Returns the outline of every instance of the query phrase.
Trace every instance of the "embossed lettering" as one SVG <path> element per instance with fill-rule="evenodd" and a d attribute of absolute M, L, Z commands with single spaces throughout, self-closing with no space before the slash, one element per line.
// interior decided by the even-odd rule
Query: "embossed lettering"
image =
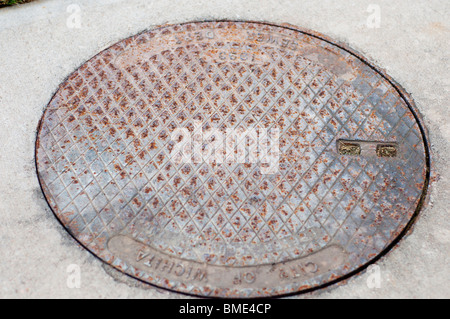
<path fill-rule="evenodd" d="M 213 31 L 206 31 L 205 35 L 206 37 L 206 38 L 210 39 L 214 39 L 215 37 L 215 35 Z"/>
<path fill-rule="evenodd" d="M 210 40 L 215 38 L 215 34 L 214 32 L 210 30 L 211 31 L 202 31 L 182 33 L 175 35 L 176 43 L 180 45 L 184 42 L 185 42 L 189 43 L 193 41 L 197 41 Z"/>
<path fill-rule="evenodd" d="M 175 274 L 180 277 L 185 273 L 185 268 L 183 264 L 178 264 L 176 267 L 176 269 Z"/>
<path fill-rule="evenodd" d="M 197 280 L 202 281 L 205 279 L 206 279 L 207 275 L 206 271 L 199 269 L 198 269 L 193 278 L 193 280 Z"/>
<path fill-rule="evenodd" d="M 136 261 L 138 261 L 138 262 L 148 257 L 151 253 L 149 252 L 139 251 Z"/>
<path fill-rule="evenodd" d="M 305 264 L 299 264 L 291 266 L 288 270 L 284 268 L 283 267 L 279 269 L 279 276 L 281 279 L 285 279 L 298 278 L 304 276 L 309 276 L 318 272 L 319 272 L 319 266 L 313 262 L 309 262 Z"/>
<path fill-rule="evenodd" d="M 233 282 L 234 285 L 239 285 L 243 283 L 244 282 L 248 284 L 251 284 L 255 282 L 256 280 L 256 274 L 253 272 L 249 272 L 245 273 L 239 273 L 234 277 Z"/>
<path fill-rule="evenodd" d="M 172 262 L 170 262 L 166 260 L 165 259 L 164 264 L 161 269 L 161 271 L 165 271 L 170 274 L 174 266 L 174 263 Z"/>
<path fill-rule="evenodd" d="M 319 269 L 318 265 L 310 262 L 311 263 L 306 264 L 307 271 L 314 274 L 315 273 L 317 273 Z"/>
<path fill-rule="evenodd" d="M 257 33 L 248 33 L 246 38 L 250 41 L 255 41 L 259 43 L 265 43 L 277 46 L 284 49 L 288 49 L 293 51 L 297 50 L 299 46 L 297 42 L 293 39 L 278 36 L 271 34 Z"/>
<path fill-rule="evenodd" d="M 186 266 L 182 263 L 177 264 L 169 259 L 160 258 L 154 255 L 150 255 L 150 253 L 145 253 L 139 250 L 137 260 L 140 261 L 144 260 L 143 265 L 167 274 L 174 274 L 179 277 L 185 277 L 183 278 L 199 281 L 207 281 L 208 274 L 207 270 L 199 268 L 195 269 L 193 267 L 189 267 L 188 271 L 186 271 Z"/>
<path fill-rule="evenodd" d="M 129 263 L 136 269 L 143 273 L 147 273 L 171 280 L 176 280 L 188 283 L 207 283 L 211 285 L 227 282 L 237 286 L 246 287 L 267 287 L 268 282 L 278 283 L 282 281 L 297 281 L 314 277 L 332 270 L 341 265 L 348 259 L 348 254 L 339 246 L 331 246 L 303 258 L 278 264 L 266 265 L 257 268 L 251 267 L 225 267 L 210 265 L 206 265 L 177 258 L 158 252 L 151 246 L 145 246 L 141 243 L 125 236 L 115 236 L 107 243 L 110 251 Z"/>
<path fill-rule="evenodd" d="M 152 263 L 155 258 L 155 257 L 153 254 L 152 257 L 148 258 L 144 263 L 144 265 L 149 266 L 147 267 L 152 267 Z"/>

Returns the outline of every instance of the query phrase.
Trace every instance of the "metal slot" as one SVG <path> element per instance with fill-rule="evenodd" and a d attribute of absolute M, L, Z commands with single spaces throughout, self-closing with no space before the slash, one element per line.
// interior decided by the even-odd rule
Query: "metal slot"
<path fill-rule="evenodd" d="M 339 154 L 342 155 L 357 156 L 361 155 L 361 145 L 357 143 L 352 143 L 344 141 L 339 141 L 338 146 L 339 144 Z"/>
<path fill-rule="evenodd" d="M 385 145 L 381 144 L 379 145 L 377 145 L 377 151 L 376 149 L 377 155 L 378 157 L 391 158 L 397 157 L 398 153 L 397 145 L 393 144 L 388 144 L 390 145 L 384 144 Z"/>
<path fill-rule="evenodd" d="M 399 151 L 398 144 L 394 142 L 371 141 L 353 140 L 338 140 L 337 145 L 339 155 L 348 156 L 359 156 L 370 157 L 389 158 L 393 158 L 398 157 Z"/>

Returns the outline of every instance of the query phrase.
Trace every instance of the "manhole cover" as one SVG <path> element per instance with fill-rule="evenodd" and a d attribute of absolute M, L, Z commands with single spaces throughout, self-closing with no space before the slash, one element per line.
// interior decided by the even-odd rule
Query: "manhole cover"
<path fill-rule="evenodd" d="M 290 28 L 259 23 L 229 22 L 208 22 L 168 26 L 127 39 L 101 53 L 82 66 L 64 82 L 48 106 L 41 123 L 37 146 L 37 165 L 42 188 L 53 211 L 70 233 L 85 247 L 104 261 L 125 273 L 150 284 L 188 294 L 219 297 L 243 297 L 276 296 L 307 291 L 333 283 L 352 274 L 387 252 L 408 229 L 420 209 L 428 186 L 429 158 L 424 131 L 405 93 L 384 74 L 370 65 L 361 57 L 321 36 Z"/>

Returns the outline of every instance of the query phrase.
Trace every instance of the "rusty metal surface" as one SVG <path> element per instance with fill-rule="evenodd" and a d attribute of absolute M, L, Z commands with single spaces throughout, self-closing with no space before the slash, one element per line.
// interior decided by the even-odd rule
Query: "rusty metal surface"
<path fill-rule="evenodd" d="M 246 22 L 203 22 L 163 27 L 122 41 L 88 61 L 64 82 L 47 107 L 39 128 L 36 157 L 41 186 L 54 213 L 70 233 L 85 247 L 108 264 L 144 282 L 183 293 L 213 297 L 243 297 L 276 296 L 307 291 L 336 281 L 360 269 L 385 252 L 403 233 L 419 210 L 428 184 L 428 151 L 423 130 L 405 94 L 383 74 L 365 62 L 361 57 L 321 36 L 286 27 Z M 278 133 L 269 162 L 256 155 L 255 161 L 204 156 L 215 138 L 231 132 L 249 132 L 261 134 L 264 130 Z M 192 153 L 180 159 L 175 151 L 180 142 L 174 137 L 180 129 L 192 134 L 192 144 L 200 136 L 201 158 Z M 251 149 L 251 139 L 246 137 L 244 151 Z M 212 139 L 203 138 L 210 131 L 216 132 Z M 233 145 L 229 150 L 238 153 Z"/>

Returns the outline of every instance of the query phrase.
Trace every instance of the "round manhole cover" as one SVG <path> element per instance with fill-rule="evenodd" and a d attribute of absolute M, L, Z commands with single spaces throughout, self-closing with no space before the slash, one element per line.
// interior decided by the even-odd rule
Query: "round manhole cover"
<path fill-rule="evenodd" d="M 40 126 L 36 154 L 40 182 L 52 210 L 70 233 L 85 247 L 104 261 L 125 273 L 150 284 L 188 294 L 216 297 L 243 297 L 276 296 L 307 291 L 327 285 L 355 273 L 389 250 L 407 230 L 419 211 L 428 186 L 429 158 L 424 131 L 406 94 L 386 76 L 355 53 L 321 36 L 287 27 L 248 22 L 204 22 L 163 27 L 125 40 L 104 51 L 82 66 L 63 83 L 46 110 Z"/>

